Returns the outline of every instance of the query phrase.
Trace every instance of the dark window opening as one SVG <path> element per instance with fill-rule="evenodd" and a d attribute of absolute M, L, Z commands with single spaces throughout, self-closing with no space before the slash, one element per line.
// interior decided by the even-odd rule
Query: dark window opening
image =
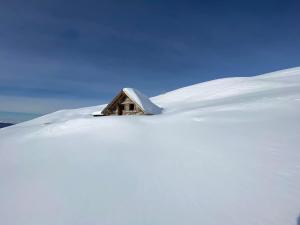
<path fill-rule="evenodd" d="M 134 110 L 134 104 L 129 104 L 129 110 L 132 111 Z"/>
<path fill-rule="evenodd" d="M 122 112 L 125 108 L 124 105 L 120 105 L 120 109 Z"/>

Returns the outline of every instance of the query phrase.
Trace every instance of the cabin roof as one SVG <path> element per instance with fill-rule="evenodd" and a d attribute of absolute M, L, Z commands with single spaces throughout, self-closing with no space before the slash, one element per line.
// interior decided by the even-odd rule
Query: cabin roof
<path fill-rule="evenodd" d="M 161 108 L 154 104 L 149 98 L 139 91 L 133 88 L 123 88 L 122 91 L 134 102 L 143 110 L 145 114 L 157 114 L 161 113 Z"/>
<path fill-rule="evenodd" d="M 107 105 L 100 111 L 98 111 L 91 114 L 94 116 L 100 116 L 104 115 L 104 111 L 108 109 L 117 98 L 123 93 L 129 97 L 135 104 L 137 104 L 140 109 L 146 114 L 152 114 L 152 115 L 161 113 L 162 109 L 156 105 L 146 96 L 139 91 L 133 88 L 123 88 L 115 98 Z"/>

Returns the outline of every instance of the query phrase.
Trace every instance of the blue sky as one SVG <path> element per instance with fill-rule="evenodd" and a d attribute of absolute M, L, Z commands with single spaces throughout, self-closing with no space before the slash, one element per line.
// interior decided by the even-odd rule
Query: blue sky
<path fill-rule="evenodd" d="M 25 2 L 20 0 L 0 1 L 0 120 L 7 120 L 17 122 L 60 109 L 102 104 L 108 101 L 123 87 L 135 87 L 150 96 L 192 84 L 228 76 L 249 76 L 291 67 L 299 66 L 300 38 L 300 1 L 255 0 L 247 1 L 220 1 L 134 0 L 130 1 L 104 0 L 29 0 Z"/>

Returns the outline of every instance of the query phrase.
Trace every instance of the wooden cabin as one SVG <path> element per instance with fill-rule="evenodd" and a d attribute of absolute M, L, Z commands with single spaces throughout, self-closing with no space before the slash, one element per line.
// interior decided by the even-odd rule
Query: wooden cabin
<path fill-rule="evenodd" d="M 161 113 L 161 108 L 156 105 L 147 97 L 139 91 L 135 89 L 131 88 L 123 88 L 109 104 L 99 113 L 93 113 L 94 116 L 99 116 L 122 115 L 152 115 Z"/>

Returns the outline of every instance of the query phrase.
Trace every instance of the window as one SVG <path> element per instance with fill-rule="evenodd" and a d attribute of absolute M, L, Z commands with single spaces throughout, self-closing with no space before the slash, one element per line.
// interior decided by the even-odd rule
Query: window
<path fill-rule="evenodd" d="M 129 109 L 130 111 L 134 111 L 134 104 L 129 104 Z"/>
<path fill-rule="evenodd" d="M 120 105 L 120 110 L 123 111 L 125 107 L 123 106 L 125 105 Z"/>

